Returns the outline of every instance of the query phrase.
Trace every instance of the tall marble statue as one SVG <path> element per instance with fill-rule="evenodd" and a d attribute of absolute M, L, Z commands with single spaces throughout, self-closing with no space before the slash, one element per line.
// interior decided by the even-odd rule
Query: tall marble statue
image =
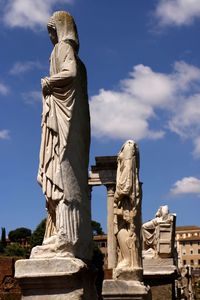
<path fill-rule="evenodd" d="M 87 90 L 87 78 L 85 66 L 78 57 L 79 45 L 79 41 L 76 26 L 72 17 L 69 13 L 62 11 L 58 11 L 53 14 L 49 21 L 47 26 L 50 38 L 54 46 L 50 59 L 50 75 L 41 80 L 43 98 L 42 131 L 38 177 L 38 181 L 41 186 L 46 200 L 47 218 L 45 235 L 42 246 L 36 246 L 32 251 L 31 258 L 39 257 L 70 256 L 74 256 L 88 259 L 91 255 L 91 244 L 92 238 L 90 208 L 90 204 L 88 188 L 88 169 L 90 138 L 90 121 Z"/>
<path fill-rule="evenodd" d="M 116 191 L 114 197 L 114 229 L 118 245 L 118 263 L 115 272 L 115 274 L 125 271 L 138 270 L 142 269 L 141 252 L 141 237 L 140 233 L 141 225 L 141 203 L 142 197 L 141 184 L 139 180 L 139 152 L 137 144 L 133 140 L 128 140 L 122 147 L 118 155 L 118 162 L 116 186 Z"/>

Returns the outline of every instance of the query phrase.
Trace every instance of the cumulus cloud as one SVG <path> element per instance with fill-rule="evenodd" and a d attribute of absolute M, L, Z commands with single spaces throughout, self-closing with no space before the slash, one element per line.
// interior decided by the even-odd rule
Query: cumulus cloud
<path fill-rule="evenodd" d="M 91 98 L 90 106 L 91 110 L 92 130 L 93 135 L 98 137 L 102 137 L 106 136 L 110 138 L 117 138 L 126 139 L 130 137 L 134 137 L 137 140 L 144 138 L 150 138 L 154 139 L 162 137 L 164 133 L 162 130 L 154 131 L 149 128 L 148 119 L 153 118 L 154 116 L 154 112 L 151 106 L 143 103 L 132 97 L 127 93 L 122 92 L 106 91 L 102 89 L 99 94 Z"/>
<path fill-rule="evenodd" d="M 161 73 L 153 71 L 149 66 L 139 65 L 135 66 L 127 78 L 121 81 L 118 86 L 118 90 L 107 90 L 101 89 L 97 95 L 92 96 L 90 102 L 92 126 L 92 134 L 97 137 L 104 137 L 126 139 L 131 137 L 137 140 L 146 138 L 153 139 L 163 138 L 166 130 L 169 130 L 177 134 L 182 138 L 188 139 L 192 139 L 194 146 L 194 156 L 200 156 L 200 141 L 199 137 L 200 133 L 200 69 L 183 61 L 179 61 L 174 64 L 172 72 L 168 74 Z M 159 115 L 162 110 L 165 117 L 160 120 Z M 156 121 L 157 126 L 152 127 L 152 121 Z"/>
<path fill-rule="evenodd" d="M 38 61 L 26 61 L 24 62 L 16 62 L 11 69 L 9 73 L 13 75 L 16 75 L 23 74 L 30 71 L 34 69 L 42 69 L 43 67 L 43 65 Z"/>
<path fill-rule="evenodd" d="M 194 149 L 193 153 L 194 157 L 199 158 L 200 156 L 200 137 L 195 137 L 193 142 L 194 144 Z"/>
<path fill-rule="evenodd" d="M 171 189 L 170 192 L 171 195 L 176 196 L 190 194 L 195 194 L 200 195 L 200 179 L 193 177 L 184 177 L 183 179 L 179 180 L 176 182 L 175 183 Z"/>
<path fill-rule="evenodd" d="M 174 113 L 174 114 L 170 121 L 169 122 L 169 128 L 173 131 L 181 136 L 181 137 L 186 138 L 189 136 L 196 138 L 197 138 L 200 132 L 200 121 L 199 123 L 200 117 L 200 93 L 196 94 L 182 100 L 186 100 L 177 107 L 178 111 Z"/>
<path fill-rule="evenodd" d="M 9 92 L 9 87 L 3 83 L 0 82 L 0 94 L 5 95 L 7 95 Z"/>
<path fill-rule="evenodd" d="M 33 105 L 37 103 L 40 103 L 42 100 L 42 95 L 41 91 L 28 91 L 30 92 L 23 93 L 22 96 L 24 100 L 25 103 L 28 104 Z"/>
<path fill-rule="evenodd" d="M 159 22 L 162 26 L 175 25 L 175 26 L 188 25 L 194 22 L 194 20 L 200 17 L 200 1 L 198 0 L 159 0 L 155 11 L 155 14 L 159 21 Z"/>
<path fill-rule="evenodd" d="M 0 141 L 2 139 L 3 140 L 10 139 L 10 131 L 6 129 L 2 130 L 0 130 Z"/>
<path fill-rule="evenodd" d="M 3 20 L 6 25 L 10 27 L 21 27 L 33 29 L 38 26 L 42 26 L 46 24 L 48 18 L 51 14 L 55 5 L 58 4 L 69 4 L 73 3 L 73 0 L 41 0 L 7 0 L 5 3 L 5 7 L 4 11 Z"/>

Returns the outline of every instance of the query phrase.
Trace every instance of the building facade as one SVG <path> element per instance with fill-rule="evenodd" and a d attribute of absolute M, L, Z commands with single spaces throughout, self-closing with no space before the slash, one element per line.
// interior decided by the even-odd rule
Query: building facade
<path fill-rule="evenodd" d="M 179 267 L 182 267 L 186 265 L 190 266 L 194 268 L 200 268 L 200 227 L 196 226 L 178 226 L 180 227 L 176 227 L 176 240 L 177 244 L 178 260 Z"/>

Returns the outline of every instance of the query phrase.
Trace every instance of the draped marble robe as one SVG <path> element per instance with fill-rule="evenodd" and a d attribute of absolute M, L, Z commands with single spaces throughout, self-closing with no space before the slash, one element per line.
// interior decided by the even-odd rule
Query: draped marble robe
<path fill-rule="evenodd" d="M 122 147 L 118 155 L 118 163 L 116 183 L 116 191 L 114 197 L 114 232 L 115 232 L 118 244 L 118 263 L 115 272 L 117 275 L 117 270 L 132 270 L 141 269 L 142 264 L 141 259 L 141 236 L 140 232 L 141 224 L 141 203 L 142 197 L 141 184 L 139 180 L 139 153 L 137 144 L 133 140 L 128 140 Z"/>
<path fill-rule="evenodd" d="M 90 121 L 87 90 L 87 79 L 86 70 L 82 62 L 78 57 L 78 37 L 75 24 L 72 17 L 67 12 L 55 12 L 51 18 L 48 26 L 53 26 L 57 36 L 57 42 L 55 45 L 50 58 L 50 77 L 43 78 L 43 85 L 47 85 L 43 92 L 42 136 L 41 140 L 40 157 L 38 176 L 38 181 L 41 186 L 46 199 L 46 206 L 48 214 L 43 245 L 56 244 L 56 249 L 59 249 L 59 241 L 66 250 L 67 253 L 84 258 L 90 258 L 91 230 L 91 222 L 88 186 L 88 169 L 90 138 Z"/>

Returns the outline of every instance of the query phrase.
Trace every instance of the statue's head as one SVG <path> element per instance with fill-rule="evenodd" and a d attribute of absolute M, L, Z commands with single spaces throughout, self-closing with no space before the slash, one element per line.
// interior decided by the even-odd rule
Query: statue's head
<path fill-rule="evenodd" d="M 161 207 L 159 207 L 155 215 L 157 217 L 161 217 L 162 213 Z"/>
<path fill-rule="evenodd" d="M 161 207 L 162 211 L 162 215 L 165 216 L 167 216 L 169 213 L 169 209 L 167 205 L 165 205 Z"/>
<path fill-rule="evenodd" d="M 136 155 L 134 154 L 138 151 L 138 147 L 135 141 L 131 140 L 127 140 L 122 146 L 120 150 L 119 154 L 124 151 L 128 148 L 130 149 L 130 147 L 132 151 L 130 153 L 133 155 L 131 156 Z"/>
<path fill-rule="evenodd" d="M 68 12 L 62 11 L 56 11 L 50 18 L 47 25 L 48 30 L 51 40 L 54 45 L 59 42 L 68 40 L 72 42 L 73 42 L 77 52 L 78 52 L 79 45 L 79 41 L 78 36 L 76 25 L 73 18 Z"/>

